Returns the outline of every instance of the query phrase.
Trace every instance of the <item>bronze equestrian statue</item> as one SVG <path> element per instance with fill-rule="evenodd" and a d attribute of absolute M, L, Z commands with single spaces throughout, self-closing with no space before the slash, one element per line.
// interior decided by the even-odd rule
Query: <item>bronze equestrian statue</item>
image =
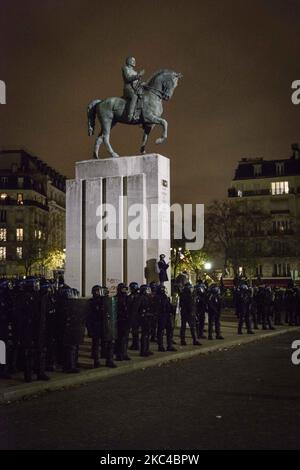
<path fill-rule="evenodd" d="M 136 62 L 133 57 L 128 57 L 122 71 L 124 85 L 123 98 L 113 97 L 103 100 L 97 99 L 89 103 L 87 112 L 88 116 L 88 132 L 89 136 L 94 135 L 96 116 L 97 116 L 101 126 L 101 130 L 96 140 L 94 150 L 94 158 L 99 158 L 99 150 L 103 141 L 112 157 L 117 157 L 119 156 L 113 149 L 110 143 L 110 132 L 113 126 L 119 123 L 134 125 L 142 125 L 144 132 L 142 144 L 140 151 L 144 154 L 149 134 L 155 124 L 161 125 L 163 130 L 162 136 L 156 140 L 157 145 L 163 143 L 167 138 L 168 122 L 161 117 L 163 110 L 162 102 L 171 98 L 180 78 L 182 78 L 181 74 L 168 69 L 164 69 L 157 72 L 146 82 L 142 84 L 141 79 L 144 74 L 144 70 L 138 72 L 134 69 Z"/>

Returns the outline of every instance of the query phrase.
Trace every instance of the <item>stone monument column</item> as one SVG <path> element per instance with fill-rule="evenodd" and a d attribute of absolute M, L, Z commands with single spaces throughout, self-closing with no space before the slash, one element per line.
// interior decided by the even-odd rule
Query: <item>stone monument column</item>
<path fill-rule="evenodd" d="M 136 281 L 141 284 L 146 282 L 157 281 L 156 263 L 161 253 L 165 254 L 168 262 L 170 254 L 170 178 L 169 159 L 159 154 L 145 154 L 147 155 L 82 161 L 76 163 L 75 180 L 67 180 L 66 209 L 66 268 L 65 279 L 67 284 L 79 290 L 82 296 L 89 296 L 93 285 L 98 284 L 107 286 L 113 292 L 118 283 Z M 103 220 L 103 204 L 114 208 L 116 217 L 109 227 L 105 227 L 105 218 Z M 105 237 L 103 232 L 107 229 L 110 233 L 116 233 L 116 237 Z M 144 231 L 144 237 L 130 236 Z M 170 281 L 166 285 L 170 293 Z M 168 274 L 170 280 L 171 274 L 170 268 Z"/>

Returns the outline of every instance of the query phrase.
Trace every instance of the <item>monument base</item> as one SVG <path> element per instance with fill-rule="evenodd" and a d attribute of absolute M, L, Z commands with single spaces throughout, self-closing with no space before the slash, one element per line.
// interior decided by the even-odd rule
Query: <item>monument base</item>
<path fill-rule="evenodd" d="M 113 292 L 119 282 L 129 283 L 135 281 L 140 284 L 158 280 L 157 261 L 161 253 L 165 253 L 167 262 L 170 256 L 170 171 L 169 159 L 159 154 L 147 154 L 145 155 L 76 162 L 75 180 L 67 180 L 66 197 L 66 267 L 65 280 L 67 284 L 78 289 L 82 296 L 90 295 L 92 286 L 96 284 L 105 285 Z M 170 282 L 166 282 L 166 286 L 170 293 Z M 170 268 L 168 274 L 170 278 Z"/>

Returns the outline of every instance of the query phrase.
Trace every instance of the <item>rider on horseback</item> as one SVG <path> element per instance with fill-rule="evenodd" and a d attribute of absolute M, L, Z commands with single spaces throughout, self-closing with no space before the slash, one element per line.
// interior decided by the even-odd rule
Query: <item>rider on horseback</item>
<path fill-rule="evenodd" d="M 132 121 L 134 113 L 138 98 L 141 93 L 141 87 L 140 78 L 144 75 L 145 71 L 143 70 L 139 71 L 139 72 L 134 69 L 136 62 L 135 57 L 127 57 L 126 61 L 126 65 L 122 66 L 122 73 L 124 84 L 123 95 L 126 100 L 128 104 L 126 108 L 128 122 Z"/>

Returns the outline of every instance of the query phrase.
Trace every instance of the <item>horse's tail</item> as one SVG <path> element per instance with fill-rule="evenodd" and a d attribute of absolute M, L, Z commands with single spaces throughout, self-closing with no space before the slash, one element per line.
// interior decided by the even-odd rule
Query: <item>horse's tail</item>
<path fill-rule="evenodd" d="M 88 135 L 90 136 L 94 134 L 95 127 L 96 113 L 96 105 L 100 103 L 103 100 L 98 99 L 91 101 L 88 105 L 87 109 L 88 125 Z"/>

